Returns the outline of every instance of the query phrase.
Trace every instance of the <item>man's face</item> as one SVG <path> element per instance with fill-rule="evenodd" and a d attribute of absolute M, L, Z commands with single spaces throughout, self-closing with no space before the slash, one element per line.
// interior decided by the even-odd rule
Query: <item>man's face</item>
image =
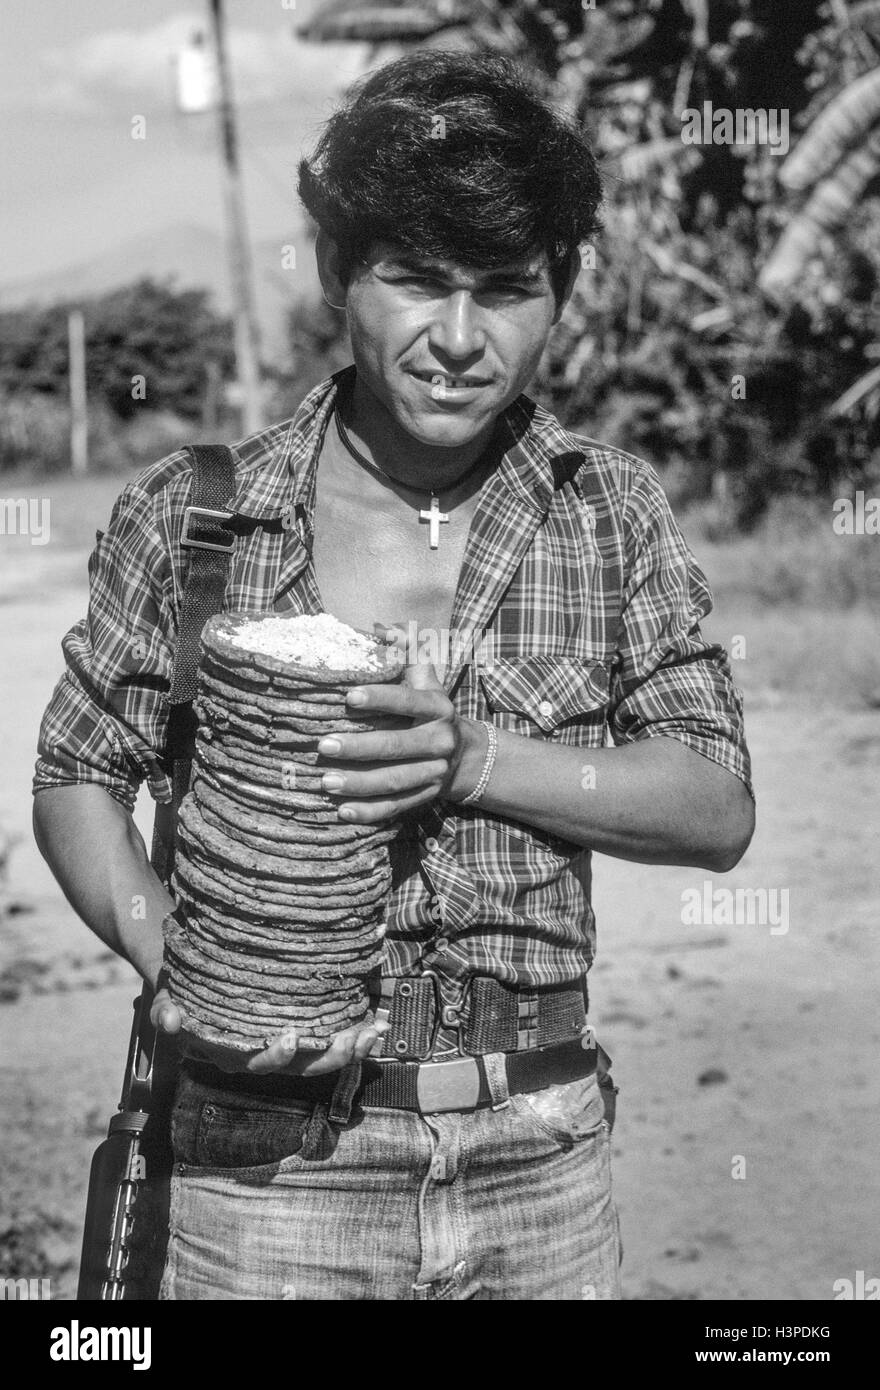
<path fill-rule="evenodd" d="M 534 374 L 551 328 L 559 315 L 544 252 L 518 263 L 486 271 L 414 256 L 382 242 L 354 269 L 346 294 L 351 343 L 359 377 L 389 411 L 399 426 L 426 445 L 460 447 L 491 431 L 498 414 L 520 394 Z"/>

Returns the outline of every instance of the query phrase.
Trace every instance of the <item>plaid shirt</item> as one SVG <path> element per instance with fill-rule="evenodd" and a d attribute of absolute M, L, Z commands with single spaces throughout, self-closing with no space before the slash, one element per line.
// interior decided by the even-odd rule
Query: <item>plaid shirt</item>
<path fill-rule="evenodd" d="M 654 471 L 645 462 L 564 431 L 554 417 L 521 395 L 503 415 L 510 445 L 480 493 L 455 594 L 452 643 L 443 684 L 462 717 L 491 720 L 502 730 L 581 748 L 588 784 L 591 748 L 668 735 L 735 773 L 751 791 L 740 700 L 723 649 L 702 639 L 698 621 L 712 609 L 709 588 L 680 533 Z M 130 810 L 144 778 L 156 802 L 171 801 L 170 782 L 159 762 L 167 725 L 170 678 L 186 560 L 178 540 L 191 486 L 190 456 L 180 451 L 143 470 L 124 488 L 89 560 L 89 612 L 62 640 L 67 665 L 42 719 L 34 788 L 96 781 Z M 404 817 L 401 835 L 392 845 L 393 886 L 388 906 L 385 972 L 394 975 L 436 970 L 452 1003 L 472 975 L 487 974 L 526 990 L 582 981 L 594 955 L 595 925 L 590 903 L 590 851 L 540 830 L 472 807 L 439 801 Z M 313 517 L 317 457 L 335 397 L 338 375 L 314 388 L 291 420 L 260 432 L 237 446 L 234 513 L 260 522 L 286 517 L 298 503 Z M 309 548 L 295 528 L 254 529 L 235 538 L 224 609 L 310 613 L 322 611 Z"/>

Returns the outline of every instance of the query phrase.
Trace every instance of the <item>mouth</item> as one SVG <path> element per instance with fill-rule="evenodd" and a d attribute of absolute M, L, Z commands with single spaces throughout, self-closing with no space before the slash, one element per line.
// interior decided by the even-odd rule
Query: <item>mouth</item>
<path fill-rule="evenodd" d="M 492 384 L 491 379 L 481 377 L 471 374 L 452 375 L 439 370 L 427 371 L 417 371 L 413 370 L 410 374 L 419 380 L 434 387 L 438 387 L 445 391 L 457 391 L 484 388 Z"/>

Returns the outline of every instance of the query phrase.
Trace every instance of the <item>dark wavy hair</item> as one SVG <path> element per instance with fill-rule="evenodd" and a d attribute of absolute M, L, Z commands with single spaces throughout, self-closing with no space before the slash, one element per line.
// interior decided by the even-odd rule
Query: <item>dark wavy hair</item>
<path fill-rule="evenodd" d="M 601 187 L 596 161 L 582 133 L 537 95 L 517 68 L 503 57 L 433 50 L 406 56 L 386 65 L 359 82 L 327 124 L 312 157 L 299 162 L 299 196 L 314 220 L 339 246 L 343 279 L 349 280 L 353 264 L 380 240 L 411 253 L 487 270 L 545 250 L 557 299 L 562 294 L 573 250 L 597 230 Z"/>

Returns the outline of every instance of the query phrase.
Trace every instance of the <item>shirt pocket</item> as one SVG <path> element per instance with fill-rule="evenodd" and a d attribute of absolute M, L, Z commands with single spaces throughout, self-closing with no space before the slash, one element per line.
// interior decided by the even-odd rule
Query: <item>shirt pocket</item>
<path fill-rule="evenodd" d="M 497 660 L 477 670 L 482 708 L 477 717 L 488 718 L 495 726 L 520 735 L 591 751 L 605 745 L 610 674 L 610 665 L 598 659 L 540 654 Z M 530 884 L 536 874 L 550 873 L 569 863 L 574 856 L 584 852 L 583 847 L 528 824 L 476 809 L 476 817 L 462 825 L 459 848 L 462 854 L 472 855 L 475 865 L 482 857 L 478 837 L 501 835 L 514 873 L 523 884 Z M 595 769 L 586 755 L 578 774 L 584 789 L 595 785 Z"/>
<path fill-rule="evenodd" d="M 541 737 L 578 746 L 599 747 L 604 744 L 610 684 L 610 667 L 600 660 L 548 655 L 534 655 L 498 660 L 479 670 L 481 693 L 490 717 L 496 725 L 529 737 Z"/>

